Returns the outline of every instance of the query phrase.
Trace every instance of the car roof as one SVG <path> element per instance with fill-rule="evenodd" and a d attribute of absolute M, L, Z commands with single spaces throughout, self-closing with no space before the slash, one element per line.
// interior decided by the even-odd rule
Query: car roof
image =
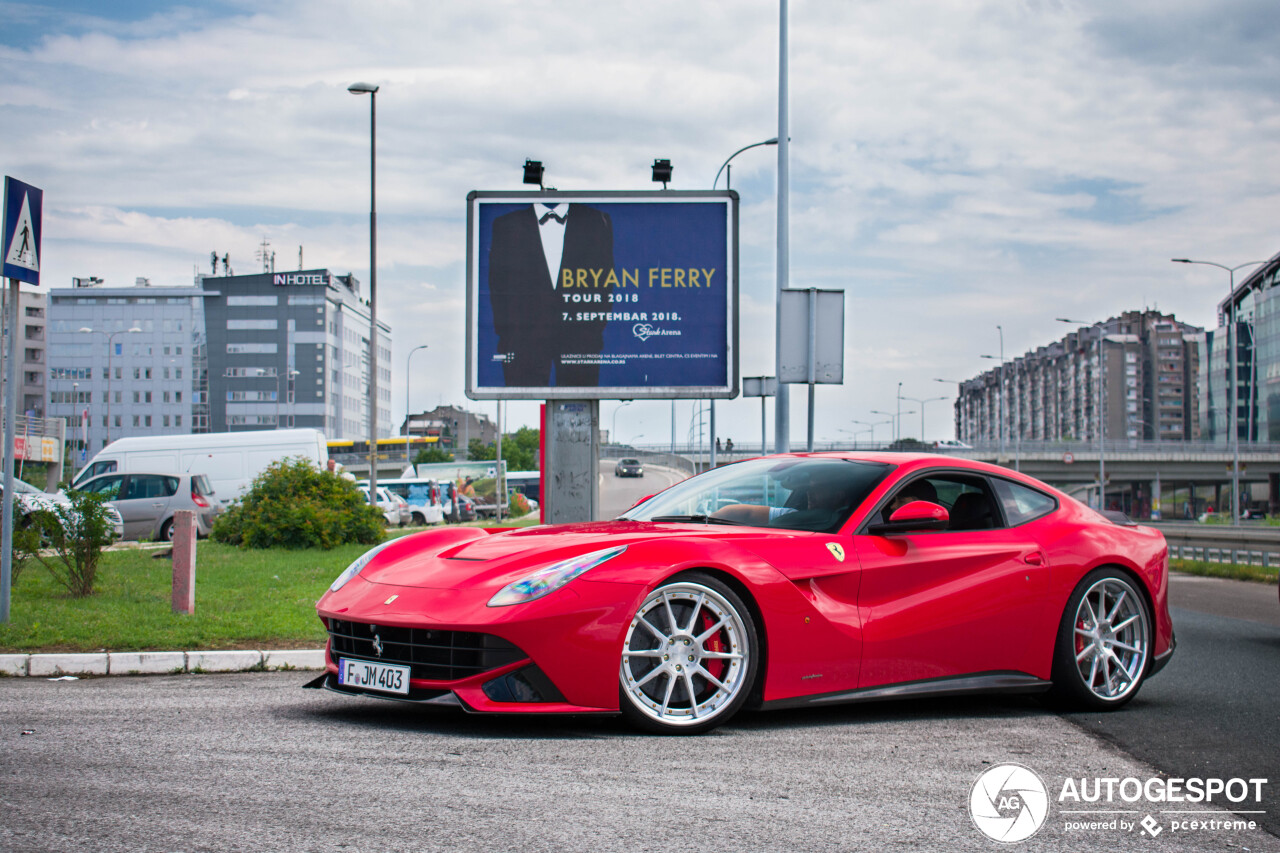
<path fill-rule="evenodd" d="M 1012 469 L 988 463 L 945 454 L 913 452 L 867 451 L 831 451 L 827 452 L 796 452 L 788 454 L 776 454 L 771 458 L 781 458 L 840 459 L 870 462 L 892 465 L 906 473 L 918 469 L 937 467 L 968 469 L 1035 483 L 1040 482 Z"/>

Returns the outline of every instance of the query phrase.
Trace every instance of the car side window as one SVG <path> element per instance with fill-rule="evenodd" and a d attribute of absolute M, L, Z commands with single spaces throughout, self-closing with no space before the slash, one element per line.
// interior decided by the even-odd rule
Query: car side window
<path fill-rule="evenodd" d="M 992 478 L 992 482 L 1010 526 L 1016 526 L 1046 515 L 1056 509 L 1058 503 L 1054 498 L 1039 491 L 1001 478 Z"/>
<path fill-rule="evenodd" d="M 945 473 L 916 478 L 903 485 L 888 499 L 881 512 L 882 519 L 886 522 L 895 510 L 913 500 L 923 500 L 941 505 L 949 511 L 950 519 L 945 532 L 981 530 L 1004 527 L 1003 520 L 984 478 L 970 475 Z"/>
<path fill-rule="evenodd" d="M 96 476 L 102 474 L 113 472 L 117 470 L 117 460 L 107 460 L 94 463 L 90 472 L 90 476 Z"/>
<path fill-rule="evenodd" d="M 115 476 L 113 477 L 102 477 L 85 484 L 83 491 L 89 492 L 101 495 L 105 500 L 114 500 L 118 498 L 123 480 L 123 476 Z"/>

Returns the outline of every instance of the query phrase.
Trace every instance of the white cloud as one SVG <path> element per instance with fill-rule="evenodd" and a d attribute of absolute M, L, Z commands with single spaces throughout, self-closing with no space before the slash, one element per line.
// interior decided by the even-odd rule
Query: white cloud
<path fill-rule="evenodd" d="M 777 10 L 775 2 L 606 4 L 584 2 L 349 3 L 295 1 L 175 10 L 146 19 L 71 17 L 33 6 L 7 7 L 21 27 L 0 35 L 0 154 L 7 172 L 46 189 L 45 282 L 63 286 L 74 275 L 99 275 L 118 285 L 144 274 L 157 283 L 185 283 L 215 249 L 249 272 L 258 243 L 268 237 L 281 267 L 293 268 L 301 244 L 307 263 L 367 278 L 369 101 L 343 91 L 355 79 L 378 82 L 379 297 L 396 330 L 392 408 L 401 418 L 404 354 L 421 342 L 432 346 L 431 370 L 414 370 L 414 405 L 462 401 L 464 198 L 472 188 L 519 189 L 519 165 L 527 155 L 547 162 L 549 183 L 563 189 L 650 188 L 648 165 L 655 156 L 674 160 L 676 188 L 706 187 L 729 152 L 776 134 Z M 1191 322 L 1208 323 L 1226 286 L 1210 269 L 1174 267 L 1167 259 L 1184 254 L 1235 262 L 1273 255 L 1280 123 L 1272 106 L 1280 12 L 1257 0 L 1115 3 L 924 0 L 847 3 L 792 2 L 792 283 L 848 288 L 846 386 L 819 389 L 819 437 L 894 405 L 898 381 L 912 397 L 934 396 L 934 374 L 958 379 L 981 370 L 1003 324 L 1009 355 L 1062 336 L 1057 314 L 1096 318 L 1153 302 Z M 765 147 L 735 160 L 732 185 L 742 193 L 743 374 L 771 373 L 775 150 Z M 626 420 L 649 439 L 670 433 L 670 405 L 635 403 Z M 758 421 L 758 400 L 721 403 L 725 416 L 749 425 Z M 942 404 L 927 410 L 929 437 L 947 434 L 952 417 Z M 803 436 L 804 392 L 796 392 L 792 437 Z M 521 403 L 510 414 L 528 420 L 536 409 Z"/>

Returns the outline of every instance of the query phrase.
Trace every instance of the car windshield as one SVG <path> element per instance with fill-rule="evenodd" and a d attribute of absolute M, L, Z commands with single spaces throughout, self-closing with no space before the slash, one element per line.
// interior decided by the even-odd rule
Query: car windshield
<path fill-rule="evenodd" d="M 638 521 L 689 521 L 707 523 L 737 523 L 785 529 L 836 532 L 892 468 L 889 464 L 857 460 L 783 457 L 749 460 L 720 467 L 678 484 L 623 514 L 621 518 Z"/>
<path fill-rule="evenodd" d="M 619 464 L 624 465 L 638 465 L 639 461 L 635 459 L 622 459 Z"/>

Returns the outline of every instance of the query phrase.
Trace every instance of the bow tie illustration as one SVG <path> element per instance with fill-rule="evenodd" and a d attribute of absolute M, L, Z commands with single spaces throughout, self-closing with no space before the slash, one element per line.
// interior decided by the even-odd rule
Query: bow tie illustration
<path fill-rule="evenodd" d="M 549 211 L 540 217 L 538 221 L 540 225 L 546 223 L 550 219 L 554 219 L 557 223 L 564 224 L 567 218 L 567 213 L 564 215 L 557 215 L 554 211 Z"/>

